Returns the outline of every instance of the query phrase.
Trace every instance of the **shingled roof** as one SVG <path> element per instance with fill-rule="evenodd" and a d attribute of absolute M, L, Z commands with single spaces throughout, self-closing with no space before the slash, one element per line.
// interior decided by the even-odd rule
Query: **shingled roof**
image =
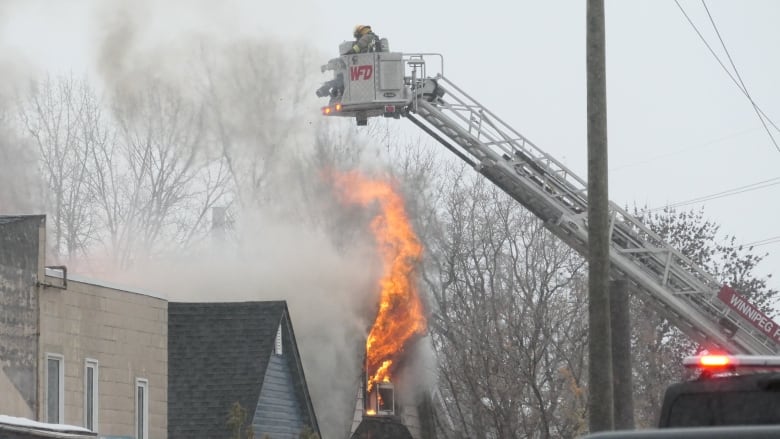
<path fill-rule="evenodd" d="M 304 418 L 314 430 L 318 431 L 317 424 L 289 318 L 286 301 L 269 301 L 265 302 L 203 303 L 169 303 L 168 366 L 168 439 L 185 438 L 228 438 L 227 416 L 231 406 L 237 401 L 247 410 L 250 422 L 258 401 L 266 372 L 274 347 L 277 330 L 282 323 L 284 343 L 287 347 L 285 352 L 298 401 L 302 401 L 300 409 Z"/>
<path fill-rule="evenodd" d="M 406 426 L 402 424 L 399 418 L 388 416 L 365 416 L 350 439 L 414 439 Z"/>

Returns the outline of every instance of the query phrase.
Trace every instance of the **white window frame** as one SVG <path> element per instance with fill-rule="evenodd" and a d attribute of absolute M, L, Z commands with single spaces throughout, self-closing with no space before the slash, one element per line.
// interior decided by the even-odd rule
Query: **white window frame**
<path fill-rule="evenodd" d="M 149 386 L 148 379 L 142 378 L 136 378 L 135 381 L 134 391 L 135 395 L 134 399 L 135 403 L 135 410 L 134 408 L 135 416 L 135 431 L 137 439 L 148 439 L 149 437 L 149 390 Z M 143 405 L 142 409 L 143 411 L 142 415 L 143 423 L 139 432 L 139 416 L 138 405 L 139 407 L 138 392 L 138 388 L 143 388 L 143 401 L 141 401 Z"/>
<path fill-rule="evenodd" d="M 45 384 L 44 391 L 44 420 L 48 423 L 52 423 L 48 412 L 49 406 L 48 402 L 49 384 L 49 360 L 55 360 L 59 363 L 58 372 L 58 418 L 57 423 L 62 424 L 64 423 L 64 382 L 65 372 L 64 374 L 65 364 L 64 357 L 62 354 L 50 353 L 45 353 L 45 367 L 44 380 Z"/>
<path fill-rule="evenodd" d="M 282 331 L 282 325 L 281 322 L 276 333 L 274 349 L 274 354 L 279 356 L 283 355 Z"/>
<path fill-rule="evenodd" d="M 85 359 L 84 374 L 84 427 L 89 429 L 88 422 L 88 402 L 91 397 L 92 400 L 92 431 L 98 431 L 99 395 L 99 365 L 98 360 L 89 358 Z M 92 377 L 93 381 L 92 386 L 92 394 L 88 394 L 88 370 L 93 368 L 93 373 Z"/>

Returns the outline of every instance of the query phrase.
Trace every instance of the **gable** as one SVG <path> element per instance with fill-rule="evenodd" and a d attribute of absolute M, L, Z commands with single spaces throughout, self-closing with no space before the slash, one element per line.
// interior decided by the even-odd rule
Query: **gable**
<path fill-rule="evenodd" d="M 278 326 L 286 310 L 285 301 L 270 302 L 216 303 L 169 303 L 169 350 L 168 355 L 169 381 L 168 396 L 169 438 L 216 438 L 228 436 L 227 416 L 232 405 L 238 401 L 243 408 L 251 410 L 256 407 Z"/>
<path fill-rule="evenodd" d="M 286 360 L 283 355 L 271 354 L 257 405 L 255 410 L 252 424 L 256 438 L 262 438 L 265 433 L 275 439 L 297 439 L 300 432 L 305 426 L 301 408 L 301 402 L 294 387 L 292 375 Z"/>
<path fill-rule="evenodd" d="M 228 413 L 236 401 L 248 412 L 251 423 L 259 408 L 278 403 L 286 404 L 291 428 L 297 428 L 295 438 L 304 425 L 310 425 L 314 431 L 319 432 L 288 313 L 286 302 L 282 301 L 263 302 L 205 303 L 169 303 L 168 366 L 168 435 L 169 439 L 187 439 L 228 437 L 230 433 L 227 424 Z M 281 325 L 282 355 L 274 355 L 278 329 Z M 263 405 L 260 404 L 261 397 L 265 397 Z"/>

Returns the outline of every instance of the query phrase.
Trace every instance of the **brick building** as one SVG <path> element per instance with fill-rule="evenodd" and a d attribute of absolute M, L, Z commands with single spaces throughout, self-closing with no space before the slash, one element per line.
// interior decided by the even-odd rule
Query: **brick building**
<path fill-rule="evenodd" d="M 164 438 L 167 433 L 167 300 L 149 293 L 117 288 L 111 285 L 67 274 L 65 267 L 45 268 L 45 217 L 41 216 L 0 217 L 0 396 L 0 414 L 38 420 L 49 423 L 82 426 L 106 436 L 133 438 Z"/>

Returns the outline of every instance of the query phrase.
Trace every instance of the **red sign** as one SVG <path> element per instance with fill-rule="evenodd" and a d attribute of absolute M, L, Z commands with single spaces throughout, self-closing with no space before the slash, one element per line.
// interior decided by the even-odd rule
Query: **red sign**
<path fill-rule="evenodd" d="M 723 285 L 717 297 L 733 310 L 751 323 L 755 327 L 780 344 L 780 326 L 775 322 L 764 314 L 744 297 L 731 288 Z"/>
<path fill-rule="evenodd" d="M 367 80 L 372 77 L 373 69 L 373 65 L 361 65 L 359 66 L 352 66 L 350 71 L 351 75 L 351 80 L 358 80 L 362 79 Z"/>

